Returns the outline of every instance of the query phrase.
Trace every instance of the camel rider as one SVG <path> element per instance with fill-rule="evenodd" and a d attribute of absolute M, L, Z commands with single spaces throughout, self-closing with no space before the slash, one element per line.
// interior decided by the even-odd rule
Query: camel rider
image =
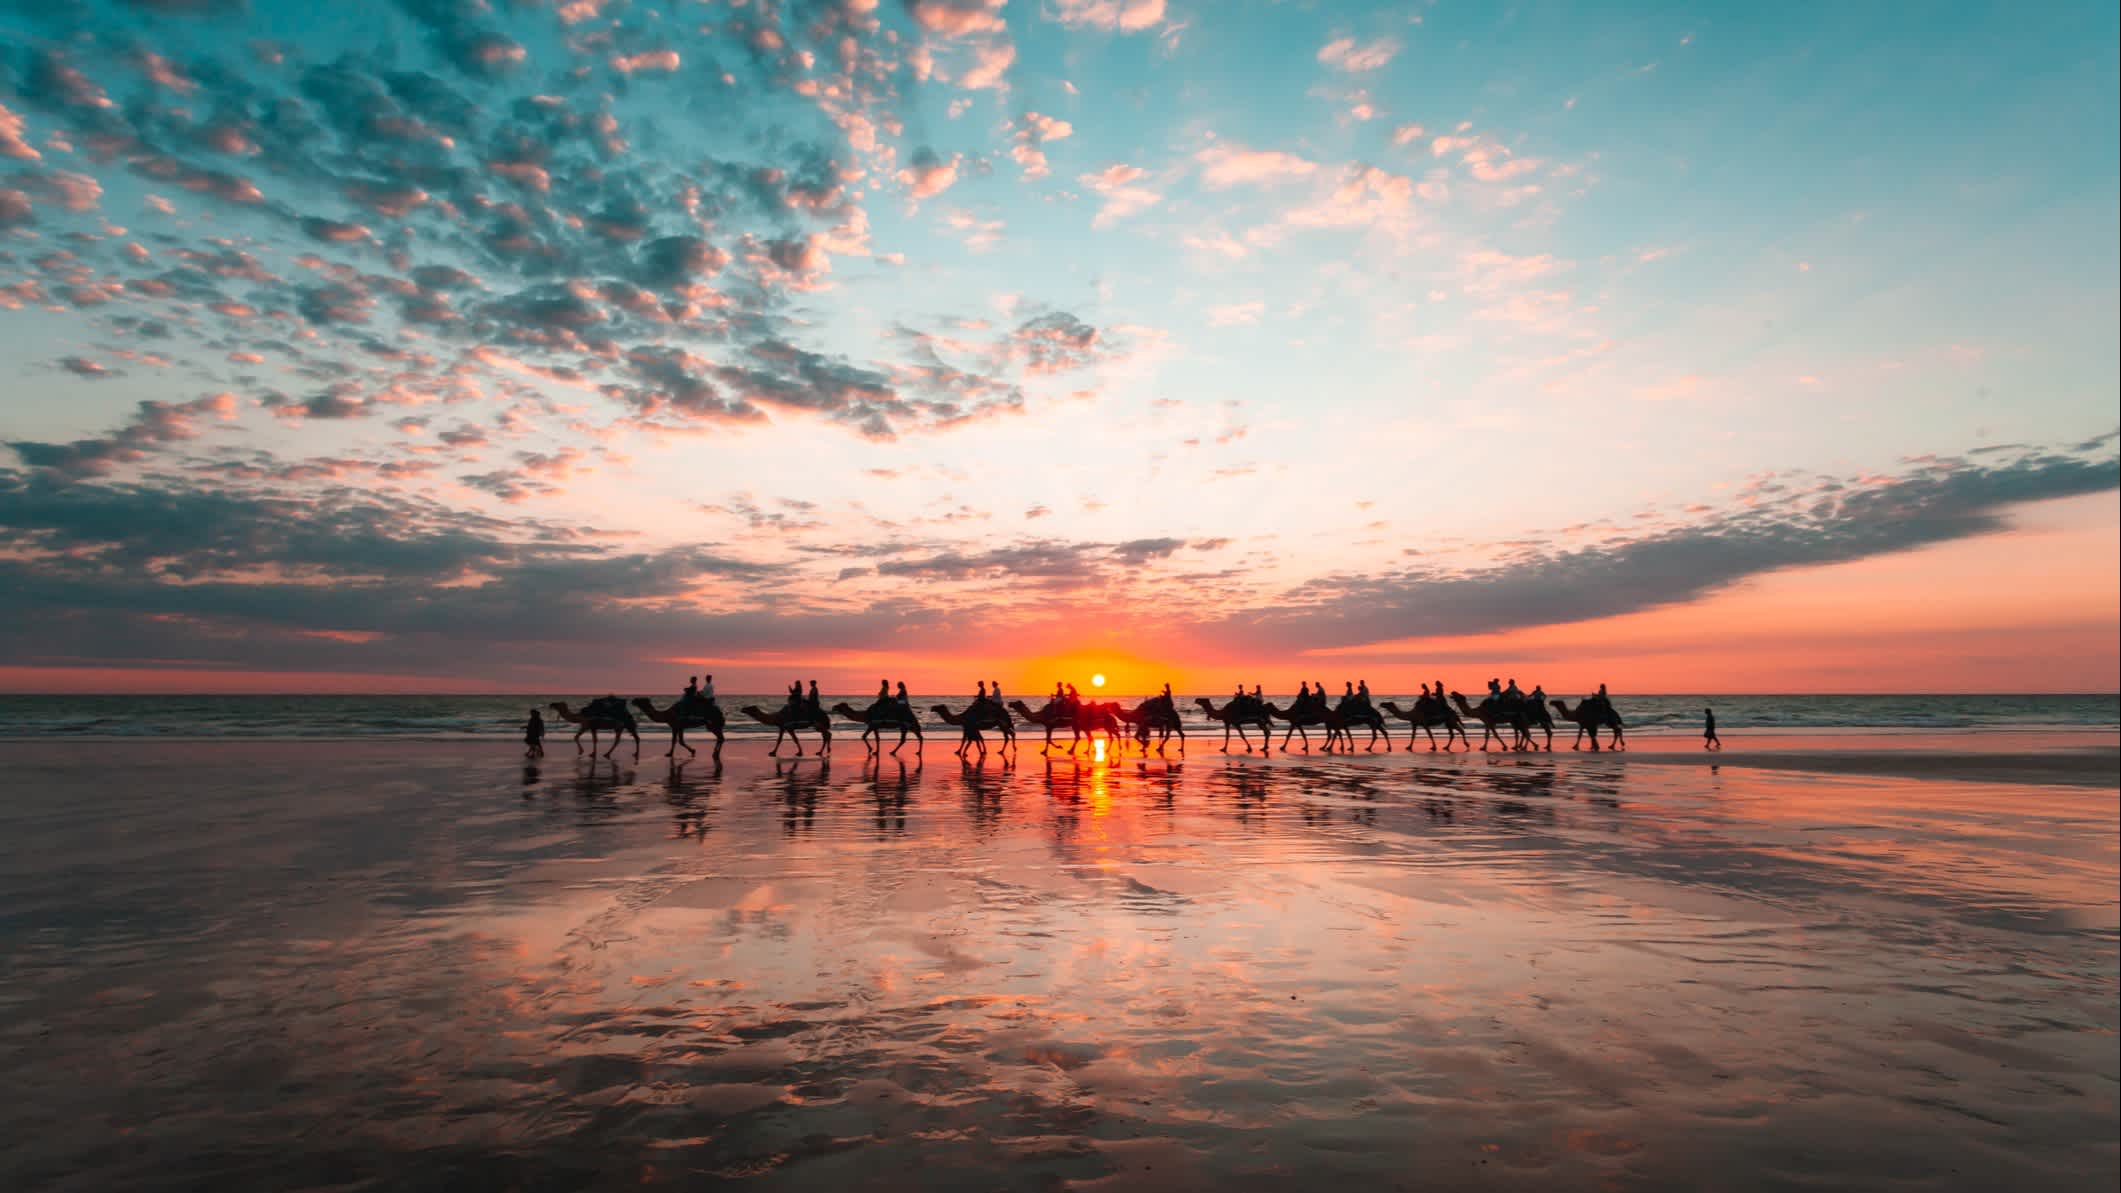
<path fill-rule="evenodd" d="M 682 702 L 693 702 L 698 698 L 699 690 L 697 677 L 688 677 L 688 682 L 680 698 Z"/>
<path fill-rule="evenodd" d="M 812 714 L 821 714 L 822 712 L 817 680 L 812 679 L 809 683 L 807 702 Z"/>
<path fill-rule="evenodd" d="M 1528 699 L 1534 707 L 1544 709 L 1546 702 L 1546 695 L 1543 689 L 1543 685 L 1536 684 Z"/>
<path fill-rule="evenodd" d="M 1161 697 L 1163 711 L 1175 718 L 1177 714 L 1175 704 L 1175 698 L 1170 685 L 1167 681 L 1162 686 Z"/>
<path fill-rule="evenodd" d="M 697 694 L 698 698 L 704 703 L 711 704 L 715 703 L 715 692 L 712 674 L 705 676 Z"/>
<path fill-rule="evenodd" d="M 890 687 L 888 679 L 880 679 L 879 691 L 876 699 L 877 703 L 882 703 L 887 701 L 891 698 Z"/>
<path fill-rule="evenodd" d="M 988 699 L 987 685 L 985 681 L 979 681 L 977 694 L 975 699 L 975 703 L 985 703 Z"/>
<path fill-rule="evenodd" d="M 1488 693 L 1485 702 L 1492 704 L 1499 703 L 1502 698 L 1502 691 L 1499 679 L 1492 677 L 1488 682 Z"/>
<path fill-rule="evenodd" d="M 790 712 L 799 709 L 803 701 L 801 680 L 791 682 L 787 698 L 787 707 Z"/>
<path fill-rule="evenodd" d="M 897 684 L 896 700 L 901 709 L 910 716 L 911 712 L 910 698 L 905 682 L 901 681 Z"/>
<path fill-rule="evenodd" d="M 1367 709 L 1371 702 L 1371 695 L 1365 680 L 1357 682 L 1357 697 L 1363 707 Z"/>
<path fill-rule="evenodd" d="M 1294 703 L 1294 711 L 1300 713 L 1306 708 L 1311 698 L 1311 689 L 1308 681 L 1302 681 Z"/>
<path fill-rule="evenodd" d="M 1081 707 L 1081 701 L 1079 693 L 1075 685 L 1069 683 L 1066 687 L 1066 700 L 1068 709 L 1071 714 Z"/>
<path fill-rule="evenodd" d="M 1510 677 L 1508 685 L 1503 694 L 1503 699 L 1513 705 L 1521 705 L 1525 699 L 1524 694 L 1515 681 L 1514 677 Z"/>
<path fill-rule="evenodd" d="M 1435 700 L 1440 704 L 1445 703 L 1447 693 L 1442 681 L 1439 679 L 1433 683 L 1433 695 Z"/>

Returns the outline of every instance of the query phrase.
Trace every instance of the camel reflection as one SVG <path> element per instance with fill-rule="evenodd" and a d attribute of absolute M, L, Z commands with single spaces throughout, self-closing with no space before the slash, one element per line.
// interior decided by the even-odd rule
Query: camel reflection
<path fill-rule="evenodd" d="M 1001 825 L 1003 814 L 1003 795 L 1014 775 L 1015 763 L 1013 752 L 998 752 L 999 763 L 991 771 L 983 754 L 976 761 L 968 759 L 961 766 L 961 779 L 965 794 L 964 804 L 976 836 L 983 838 L 990 836 Z"/>
<path fill-rule="evenodd" d="M 910 793 L 921 772 L 922 761 L 917 753 L 910 771 L 905 758 L 894 758 L 897 774 L 887 779 L 882 754 L 872 755 L 871 779 L 875 812 L 875 826 L 880 836 L 888 833 L 903 833 L 907 826 L 906 810 L 910 802 Z"/>
<path fill-rule="evenodd" d="M 569 787 L 577 800 L 580 817 L 585 822 L 606 820 L 619 814 L 621 809 L 616 796 L 619 789 L 633 785 L 637 777 L 633 764 L 611 757 L 585 754 L 578 757 Z"/>
<path fill-rule="evenodd" d="M 1269 799 L 1270 776 L 1266 770 L 1253 766 L 1240 758 L 1225 758 L 1223 769 L 1216 777 L 1219 786 L 1230 794 L 1236 819 L 1242 824 L 1253 825 L 1255 816 L 1264 811 Z"/>
<path fill-rule="evenodd" d="M 811 833 L 815 826 L 817 807 L 830 773 L 830 758 L 813 755 L 810 759 L 775 759 L 773 777 L 761 780 L 761 786 L 777 798 L 781 806 L 781 822 L 784 835 L 792 836 Z"/>
<path fill-rule="evenodd" d="M 710 762 L 711 769 L 703 774 L 688 773 L 689 759 L 672 758 L 665 784 L 664 802 L 672 808 L 673 836 L 679 839 L 691 838 L 703 841 L 709 826 L 709 798 L 718 787 L 724 767 L 717 755 Z"/>

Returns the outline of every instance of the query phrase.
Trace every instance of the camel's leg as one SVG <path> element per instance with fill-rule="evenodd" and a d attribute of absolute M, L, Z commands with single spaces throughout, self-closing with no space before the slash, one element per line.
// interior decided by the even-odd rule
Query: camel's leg
<path fill-rule="evenodd" d="M 778 756 L 778 752 L 787 733 L 786 727 L 777 725 L 777 734 L 775 743 L 773 747 L 769 752 L 769 756 Z"/>

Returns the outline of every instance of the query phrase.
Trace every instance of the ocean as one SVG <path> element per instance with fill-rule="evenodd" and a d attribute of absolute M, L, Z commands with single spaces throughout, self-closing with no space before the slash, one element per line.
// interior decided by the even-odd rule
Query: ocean
<path fill-rule="evenodd" d="M 507 695 L 194 695 L 0 695 L 0 739 L 416 739 L 516 738 L 529 709 L 562 699 L 577 709 L 600 692 Z M 1631 696 L 1620 692 L 1613 698 L 1632 735 L 1698 734 L 1704 707 L 1713 707 L 1722 734 L 1856 731 L 1881 732 L 2096 730 L 2121 732 L 2121 698 L 2114 695 L 1880 695 L 1874 696 L 1696 695 Z M 724 694 L 720 698 L 732 740 L 772 737 L 773 731 L 736 711 L 748 703 L 771 709 L 782 703 L 782 694 Z M 1221 734 L 1183 694 L 1181 700 L 1188 734 Z M 916 694 L 912 699 L 929 724 L 928 706 L 939 703 L 962 710 L 971 696 Z M 865 708 L 872 694 L 824 694 L 826 707 L 839 700 Z M 548 736 L 565 742 L 573 731 L 547 710 Z M 643 739 L 660 739 L 666 730 L 643 719 Z M 1373 699 L 1411 706 L 1414 697 L 1379 693 Z M 1387 720 L 1396 737 L 1408 727 L 1403 721 Z M 1133 706 L 1140 696 L 1102 696 Z M 1267 698 L 1286 707 L 1293 697 L 1282 693 Z M 666 704 L 675 694 L 660 692 L 655 699 Z M 1558 693 L 1573 704 L 1579 693 Z M 937 722 L 930 735 L 949 730 Z"/>

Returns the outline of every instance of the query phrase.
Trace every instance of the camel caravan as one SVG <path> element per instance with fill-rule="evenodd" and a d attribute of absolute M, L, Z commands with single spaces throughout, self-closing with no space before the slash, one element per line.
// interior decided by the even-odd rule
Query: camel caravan
<path fill-rule="evenodd" d="M 1389 700 L 1373 706 L 1366 682 L 1349 682 L 1338 700 L 1330 700 L 1323 685 L 1305 681 L 1287 709 L 1263 699 L 1260 687 L 1238 688 L 1222 706 L 1206 696 L 1193 701 L 1208 721 L 1224 727 L 1223 750 L 1229 750 L 1233 733 L 1246 753 L 1254 751 L 1250 731 L 1258 731 L 1260 753 L 1271 752 L 1276 721 L 1285 725 L 1280 751 L 1297 738 L 1306 753 L 1312 748 L 1311 728 L 1324 730 L 1321 751 L 1355 751 L 1357 729 L 1368 731 L 1363 750 L 1393 749 L 1390 721 L 1406 722 L 1408 752 L 1426 735 L 1430 752 L 1474 749 L 1466 724 L 1478 723 L 1484 731 L 1479 750 L 1552 750 L 1556 716 L 1577 727 L 1573 749 L 1625 749 L 1624 724 L 1602 686 L 1572 708 L 1536 686 L 1529 694 L 1491 678 L 1486 696 L 1475 706 L 1461 692 L 1426 683 L 1410 709 Z M 959 730 L 958 757 L 987 754 L 987 732 L 1000 732 L 1003 751 L 1015 749 L 1018 724 L 1043 730 L 1042 754 L 1057 750 L 1056 731 L 1070 733 L 1065 753 L 1075 754 L 1086 740 L 1117 755 L 1131 737 L 1141 751 L 1164 753 L 1175 735 L 1180 753 L 1186 749 L 1186 730 L 1170 687 L 1130 708 L 1117 701 L 1085 701 L 1072 684 L 1060 684 L 1036 711 L 1020 700 L 1003 701 L 999 682 L 979 681 L 977 697 L 962 711 L 938 703 L 928 709 L 938 724 Z M 885 733 L 899 733 L 889 753 L 896 755 L 911 738 L 918 753 L 926 746 L 923 725 L 902 682 L 894 693 L 885 681 L 872 702 L 860 709 L 843 701 L 823 708 L 815 681 L 790 685 L 785 702 L 772 710 L 745 704 L 740 714 L 777 730 L 771 756 L 792 742 L 797 756 L 804 753 L 803 733 L 815 733 L 818 755 L 830 754 L 834 718 L 862 725 L 861 739 L 868 753 L 882 754 Z M 699 752 L 686 740 L 687 730 L 703 730 L 714 737 L 712 757 L 719 759 L 726 734 L 726 719 L 714 696 L 711 674 L 703 687 L 695 678 L 676 701 L 661 709 L 649 698 L 600 697 L 576 711 L 563 701 L 548 706 L 575 730 L 577 752 L 586 733 L 592 755 L 606 732 L 612 737 L 607 757 L 629 736 L 639 756 L 639 718 L 664 725 L 670 732 L 668 755 Z M 1610 734 L 1609 748 L 1598 740 L 1601 729 Z"/>

